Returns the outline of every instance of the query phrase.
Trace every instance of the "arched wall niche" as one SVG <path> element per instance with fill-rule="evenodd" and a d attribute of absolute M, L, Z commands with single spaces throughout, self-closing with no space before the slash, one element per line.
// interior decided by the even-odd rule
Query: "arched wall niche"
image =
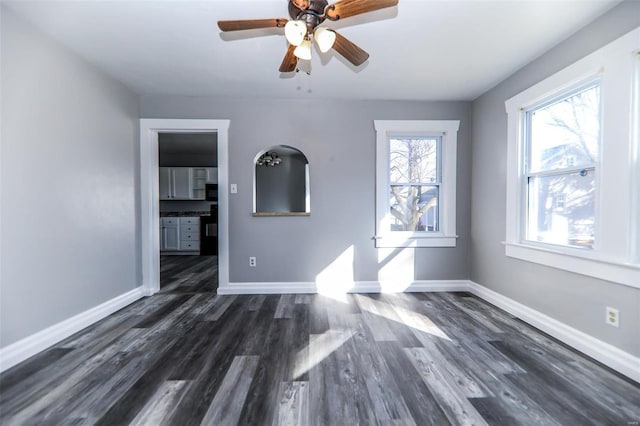
<path fill-rule="evenodd" d="M 309 161 L 303 152 L 294 147 L 286 145 L 275 145 L 258 153 L 254 159 L 254 216 L 308 216 L 310 212 L 309 179 Z"/>

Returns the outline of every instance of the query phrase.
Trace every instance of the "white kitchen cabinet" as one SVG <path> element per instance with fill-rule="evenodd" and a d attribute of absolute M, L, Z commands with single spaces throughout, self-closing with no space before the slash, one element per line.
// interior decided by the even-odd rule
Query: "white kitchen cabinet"
<path fill-rule="evenodd" d="M 187 200 L 192 199 L 191 194 L 191 168 L 185 167 L 160 167 L 159 174 L 159 198 L 162 200 Z"/>
<path fill-rule="evenodd" d="M 170 200 L 173 194 L 172 187 L 172 168 L 166 167 L 160 167 L 159 172 L 159 196 L 160 200 Z"/>
<path fill-rule="evenodd" d="M 181 200 L 185 200 L 192 199 L 191 192 L 191 168 L 175 167 L 173 170 L 173 181 L 174 199 Z"/>
<path fill-rule="evenodd" d="M 209 168 L 191 168 L 191 193 L 192 199 L 201 200 L 205 200 L 205 186 L 209 181 Z"/>
<path fill-rule="evenodd" d="M 179 218 L 173 217 L 166 217 L 160 219 L 161 229 L 160 227 L 161 235 L 161 251 L 177 251 L 180 249 Z"/>
<path fill-rule="evenodd" d="M 205 200 L 205 187 L 206 183 L 217 183 L 217 168 L 203 167 L 160 167 L 159 176 L 159 196 L 160 200 Z"/>
<path fill-rule="evenodd" d="M 180 251 L 199 251 L 200 247 L 200 240 L 199 217 L 179 217 Z"/>

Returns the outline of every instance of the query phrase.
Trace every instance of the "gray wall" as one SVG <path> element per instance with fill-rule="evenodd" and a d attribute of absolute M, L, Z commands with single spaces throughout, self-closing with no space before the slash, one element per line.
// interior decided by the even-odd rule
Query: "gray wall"
<path fill-rule="evenodd" d="M 209 118 L 230 119 L 229 166 L 230 182 L 238 184 L 238 194 L 230 194 L 230 278 L 232 282 L 277 282 L 314 281 L 317 275 L 349 247 L 354 247 L 354 280 L 359 281 L 377 280 L 380 266 L 372 238 L 375 232 L 375 140 L 373 119 L 461 119 L 458 147 L 458 246 L 454 248 L 416 249 L 414 265 L 415 280 L 465 279 L 469 278 L 468 253 L 470 221 L 470 102 L 373 102 L 304 100 L 220 99 L 185 97 L 142 96 L 141 101 L 141 118 Z M 290 145 L 302 151 L 309 161 L 310 175 L 311 217 L 252 217 L 253 199 L 253 161 L 258 152 L 278 144 Z M 248 268 L 248 256 L 257 256 L 257 268 Z"/>
<path fill-rule="evenodd" d="M 506 257 L 501 243 L 505 238 L 505 198 L 506 190 L 507 120 L 504 101 L 558 71 L 634 28 L 640 26 L 640 2 L 632 1 L 623 3 L 474 101 L 473 106 L 472 192 L 471 275 L 472 280 L 632 354 L 640 357 L 640 290 L 576 274 Z M 621 326 L 617 329 L 605 324 L 605 306 L 617 307 L 621 314 Z"/>
<path fill-rule="evenodd" d="M 139 229 L 136 219 L 136 177 L 138 126 L 138 98 L 119 83 L 104 75 L 19 19 L 10 11 L 1 7 L 1 84 L 2 88 L 1 199 L 0 343 L 3 347 L 133 289 L 141 284 L 139 265 Z"/>

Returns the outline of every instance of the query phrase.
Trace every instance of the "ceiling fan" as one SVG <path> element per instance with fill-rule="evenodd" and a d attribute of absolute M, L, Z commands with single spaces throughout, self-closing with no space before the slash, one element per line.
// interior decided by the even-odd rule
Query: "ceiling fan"
<path fill-rule="evenodd" d="M 325 0 L 289 0 L 288 10 L 291 19 L 282 18 L 268 19 L 236 20 L 224 20 L 218 21 L 219 29 L 225 32 L 254 29 L 271 28 L 284 28 L 286 38 L 289 45 L 279 70 L 281 72 L 292 72 L 296 70 L 298 59 L 311 60 L 311 39 L 315 40 L 321 52 L 325 53 L 332 48 L 355 66 L 359 66 L 368 59 L 369 54 L 336 31 L 319 26 L 326 20 L 334 21 L 377 10 L 394 6 L 398 4 L 398 0 L 340 0 L 330 4 Z"/>

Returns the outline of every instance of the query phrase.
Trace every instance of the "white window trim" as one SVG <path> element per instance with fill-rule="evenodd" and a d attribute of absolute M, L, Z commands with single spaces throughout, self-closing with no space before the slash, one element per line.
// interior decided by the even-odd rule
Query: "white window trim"
<path fill-rule="evenodd" d="M 640 237 L 636 215 L 640 210 L 637 193 L 640 189 L 638 181 L 640 163 L 637 114 L 638 54 L 640 47 L 640 27 L 546 79 L 506 101 L 505 105 L 508 116 L 506 188 L 506 230 L 505 253 L 508 256 L 638 288 L 640 288 L 640 265 L 638 251 Z M 596 248 L 589 250 L 531 242 L 524 239 L 525 217 L 524 213 L 526 192 L 523 182 L 524 136 L 524 111 L 545 99 L 598 76 L 601 83 L 602 115 L 601 160 L 597 174 L 598 184 L 596 207 L 597 220 L 596 229 Z"/>
<path fill-rule="evenodd" d="M 376 247 L 380 248 L 385 247 L 391 248 L 398 247 L 455 247 L 457 238 L 456 231 L 456 178 L 457 134 L 459 127 L 459 120 L 373 120 L 376 134 Z M 442 136 L 440 155 L 441 167 L 441 179 L 439 204 L 439 232 L 390 232 L 388 223 L 390 210 L 389 201 L 389 136 L 398 136 L 403 134 L 412 135 L 435 135 Z"/>

